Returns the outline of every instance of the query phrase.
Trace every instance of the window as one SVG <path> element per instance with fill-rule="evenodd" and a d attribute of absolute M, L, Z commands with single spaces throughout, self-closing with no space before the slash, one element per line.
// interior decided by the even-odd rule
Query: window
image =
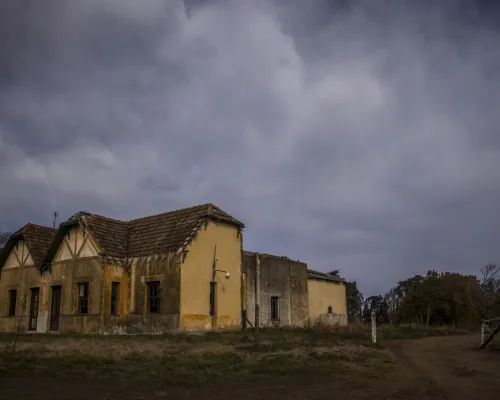
<path fill-rule="evenodd" d="M 8 316 L 15 316 L 16 310 L 17 290 L 10 290 L 9 293 L 9 297 Z"/>
<path fill-rule="evenodd" d="M 279 297 L 272 296 L 271 299 L 271 320 L 274 321 L 279 321 Z"/>
<path fill-rule="evenodd" d="M 28 329 L 31 330 L 36 331 L 37 327 L 38 310 L 39 306 L 39 299 L 40 289 L 38 288 L 31 288 L 31 299 L 29 317 L 29 324 Z"/>
<path fill-rule="evenodd" d="M 333 310 L 332 311 L 332 306 L 329 306 L 328 309 L 328 314 L 332 314 Z"/>
<path fill-rule="evenodd" d="M 147 282 L 147 311 L 150 313 L 160 313 L 160 282 Z"/>
<path fill-rule="evenodd" d="M 210 282 L 210 314 L 211 316 L 215 316 L 216 314 L 216 308 L 215 304 L 216 298 L 215 300 L 216 292 L 216 282 L 212 282 L 214 281 Z"/>
<path fill-rule="evenodd" d="M 88 314 L 88 306 L 89 288 L 89 284 L 87 283 L 81 283 L 79 284 L 78 285 L 78 313 L 81 314 Z"/>
<path fill-rule="evenodd" d="M 111 314 L 117 314 L 118 306 L 119 286 L 120 284 L 117 282 L 112 282 L 111 291 L 111 311 L 110 309 Z"/>

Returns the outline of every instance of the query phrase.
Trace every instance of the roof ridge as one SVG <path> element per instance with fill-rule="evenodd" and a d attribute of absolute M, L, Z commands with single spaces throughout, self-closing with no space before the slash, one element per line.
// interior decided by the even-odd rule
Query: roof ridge
<path fill-rule="evenodd" d="M 127 221 L 125 222 L 129 223 L 141 220 L 148 218 L 156 217 L 170 214 L 180 212 L 190 211 L 194 209 L 200 209 L 204 207 L 206 207 L 211 203 L 205 203 L 205 204 L 189 206 L 187 207 L 172 210 L 161 213 L 153 214 L 141 217 L 135 218 Z"/>
<path fill-rule="evenodd" d="M 101 218 L 111 221 L 122 223 L 128 223 L 129 221 L 120 220 L 115 218 L 109 217 L 102 215 L 94 213 L 92 213 L 84 211 L 80 211 L 80 212 L 76 214 L 91 216 Z"/>

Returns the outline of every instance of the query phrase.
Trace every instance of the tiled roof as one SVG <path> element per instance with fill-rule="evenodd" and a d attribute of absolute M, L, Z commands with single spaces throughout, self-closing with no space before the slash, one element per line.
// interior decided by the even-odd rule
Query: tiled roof
<path fill-rule="evenodd" d="M 195 235 L 202 222 L 208 219 L 223 221 L 244 228 L 244 224 L 212 204 L 208 203 L 203 205 L 195 206 L 152 216 L 137 219 L 125 222 L 85 212 L 79 212 L 61 225 L 66 227 L 80 221 L 85 228 L 89 230 L 101 248 L 104 254 L 114 257 L 136 257 L 177 251 L 184 246 L 191 236 Z M 55 240 L 54 247 L 49 253 L 55 254 L 56 247 L 60 244 Z"/>
<path fill-rule="evenodd" d="M 315 279 L 334 282 L 344 282 L 346 281 L 342 278 L 337 276 L 322 272 L 312 270 L 308 269 L 308 279 Z"/>
<path fill-rule="evenodd" d="M 49 227 L 29 223 L 14 233 L 13 233 L 11 237 L 17 237 L 22 236 L 26 242 L 30 251 L 36 266 L 40 266 L 44 258 L 46 253 L 54 238 L 57 230 Z"/>
<path fill-rule="evenodd" d="M 127 222 L 117 220 L 93 214 L 82 212 L 80 214 L 84 227 L 90 231 L 104 253 L 116 257 L 127 257 Z"/>
<path fill-rule="evenodd" d="M 207 219 L 214 219 L 224 221 L 237 226 L 243 226 L 242 223 L 212 204 L 204 204 L 156 215 L 133 220 L 128 223 L 128 247 L 129 257 L 134 257 L 152 254 L 156 254 L 176 251 L 182 247 L 190 235 L 195 233 L 201 222 Z"/>

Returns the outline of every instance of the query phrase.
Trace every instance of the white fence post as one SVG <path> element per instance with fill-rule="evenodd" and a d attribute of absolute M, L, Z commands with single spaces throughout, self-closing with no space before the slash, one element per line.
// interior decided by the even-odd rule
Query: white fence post
<path fill-rule="evenodd" d="M 372 336 L 372 343 L 376 344 L 376 315 L 375 310 L 372 310 L 371 315 Z"/>

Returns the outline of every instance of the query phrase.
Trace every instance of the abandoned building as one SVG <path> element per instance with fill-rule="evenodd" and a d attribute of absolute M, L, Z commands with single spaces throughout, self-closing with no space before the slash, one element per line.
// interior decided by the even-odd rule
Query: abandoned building
<path fill-rule="evenodd" d="M 302 326 L 308 318 L 308 299 L 307 268 L 306 264 L 283 257 L 266 254 L 253 253 L 244 251 L 243 256 L 243 268 L 246 291 L 244 306 L 246 316 L 252 325 L 255 320 L 255 309 L 256 299 L 259 298 L 259 326 Z"/>
<path fill-rule="evenodd" d="M 347 325 L 347 297 L 345 280 L 337 276 L 312 270 L 308 270 L 308 301 L 309 321 L 311 324 L 330 325 Z"/>
<path fill-rule="evenodd" d="M 0 331 L 15 331 L 16 316 L 23 318 L 21 329 L 42 332 L 50 331 L 91 333 L 96 332 L 159 332 L 179 329 L 188 330 L 228 329 L 241 327 L 241 261 L 243 224 L 210 203 L 127 222 L 119 221 L 81 211 L 60 226 L 56 233 L 49 229 L 27 225 L 9 239 L 0 259 L 2 274 L 0 278 L 1 314 Z M 42 259 L 42 246 L 46 251 Z"/>
<path fill-rule="evenodd" d="M 312 276 L 306 264 L 275 256 L 242 252 L 244 224 L 212 204 L 205 204 L 125 222 L 85 212 L 79 212 L 55 229 L 28 224 L 12 235 L 0 255 L 0 332 L 24 331 L 74 333 L 160 333 L 174 330 L 193 331 L 240 329 L 248 322 L 255 323 L 255 298 L 261 305 L 259 326 L 302 326 L 312 317 L 330 324 L 333 320 L 321 316 L 331 311 L 341 313 L 345 308 L 345 287 L 342 295 L 342 282 L 317 278 L 321 273 Z"/>
<path fill-rule="evenodd" d="M 345 286 L 345 282 L 342 278 L 315 271 L 309 270 L 306 263 L 292 260 L 287 257 L 248 252 L 244 251 L 243 256 L 243 269 L 246 295 L 244 299 L 244 314 L 251 325 L 255 319 L 256 299 L 259 299 L 259 326 L 267 327 L 283 327 L 288 326 L 299 327 L 312 324 L 335 325 L 347 325 L 347 302 Z"/>

